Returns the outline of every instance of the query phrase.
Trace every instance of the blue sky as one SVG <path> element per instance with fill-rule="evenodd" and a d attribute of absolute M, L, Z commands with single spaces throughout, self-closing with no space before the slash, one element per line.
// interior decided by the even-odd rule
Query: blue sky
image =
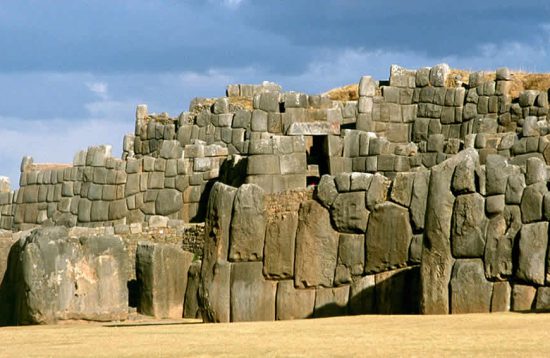
<path fill-rule="evenodd" d="M 151 112 L 168 112 L 174 116 L 188 108 L 189 101 L 196 96 L 222 96 L 228 83 L 255 83 L 268 79 L 282 84 L 285 89 L 319 93 L 336 86 L 357 82 L 361 75 L 369 74 L 384 80 L 392 63 L 415 68 L 446 62 L 453 67 L 475 70 L 501 67 L 550 73 L 550 2 L 543 0 L 518 1 L 496 0 L 473 1 L 407 0 L 288 0 L 271 1 L 249 0 L 2 0 L 0 5 L 0 175 L 11 176 L 13 187 L 17 187 L 20 160 L 25 155 L 32 155 L 37 162 L 71 162 L 75 152 L 94 144 L 112 144 L 114 153 L 119 155 L 124 133 L 132 132 L 135 105 L 146 102 Z"/>

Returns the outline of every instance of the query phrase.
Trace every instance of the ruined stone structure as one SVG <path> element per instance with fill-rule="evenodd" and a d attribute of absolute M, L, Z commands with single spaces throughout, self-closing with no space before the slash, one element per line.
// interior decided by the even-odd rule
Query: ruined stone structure
<path fill-rule="evenodd" d="M 11 231 L 26 230 L 41 226 L 104 228 L 106 234 L 122 234 L 140 228 L 183 227 L 190 222 L 204 222 L 204 245 L 201 263 L 177 247 L 161 244 L 142 243 L 137 248 L 136 272 L 142 305 L 137 310 L 160 317 L 195 316 L 214 322 L 287 319 L 363 313 L 456 313 L 537 310 L 550 310 L 550 264 L 547 260 L 550 199 L 547 183 L 550 154 L 548 88 L 534 88 L 504 67 L 493 73 L 465 73 L 439 65 L 414 71 L 392 65 L 389 81 L 376 81 L 368 76 L 362 77 L 351 97 L 343 98 L 333 91 L 321 96 L 283 91 L 277 84 L 229 85 L 226 98 L 193 100 L 188 111 L 173 119 L 166 114 L 149 114 L 143 105 L 137 107 L 135 133 L 124 137 L 122 160 L 111 157 L 109 146 L 99 146 L 77 153 L 71 165 L 35 164 L 31 158 L 23 158 L 19 190 L 10 193 L 6 180 L 0 180 L 0 228 Z M 12 233 L 0 239 L 0 251 L 25 256 L 26 248 L 43 236 L 39 230 L 22 236 L 15 251 Z M 0 254 L 0 275 L 10 266 L 7 254 Z M 12 275 L 26 274 L 15 267 L 3 287 L 17 284 Z M 54 315 L 58 319 L 81 317 L 76 314 Z"/>

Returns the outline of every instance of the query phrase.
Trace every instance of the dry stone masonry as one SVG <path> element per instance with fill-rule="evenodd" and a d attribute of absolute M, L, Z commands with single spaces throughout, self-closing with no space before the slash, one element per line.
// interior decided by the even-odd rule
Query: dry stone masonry
<path fill-rule="evenodd" d="M 138 312 L 160 318 L 200 317 L 209 322 L 291 319 L 365 313 L 412 313 L 435 314 L 510 311 L 550 311 L 550 264 L 548 251 L 550 136 L 548 90 L 535 82 L 536 76 L 502 68 L 494 72 L 467 73 L 444 64 L 413 70 L 392 65 L 388 81 L 377 81 L 369 76 L 361 76 L 354 95 L 336 89 L 320 96 L 286 91 L 269 81 L 258 85 L 229 85 L 224 98 L 194 98 L 188 110 L 175 117 L 149 113 L 146 105 L 137 106 L 134 133 L 124 136 L 122 159 L 113 158 L 109 145 L 91 147 L 76 154 L 72 164 L 40 164 L 27 157 L 22 160 L 19 189 L 11 192 L 8 178 L 0 177 L 0 301 L 3 324 L 46 323 L 72 319 L 119 320 L 128 318 L 128 300 Z M 186 243 L 158 240 L 169 233 Z M 134 236 L 148 232 L 149 243 Z"/>

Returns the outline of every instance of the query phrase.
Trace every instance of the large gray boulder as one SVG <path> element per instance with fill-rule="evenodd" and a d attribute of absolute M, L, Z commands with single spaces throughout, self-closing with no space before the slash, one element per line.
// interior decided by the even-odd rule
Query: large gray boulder
<path fill-rule="evenodd" d="M 455 314 L 460 313 L 490 313 L 492 292 L 492 283 L 486 280 L 482 260 L 477 259 L 456 260 L 453 269 L 450 283 L 451 295 L 451 313 Z"/>
<path fill-rule="evenodd" d="M 233 216 L 231 222 L 231 235 L 229 257 L 230 261 L 261 261 L 263 257 L 263 253 L 265 233 L 264 198 L 264 190 L 255 184 L 243 184 L 237 191 L 233 208 Z"/>
<path fill-rule="evenodd" d="M 334 280 L 334 275 L 337 261 L 338 241 L 338 234 L 331 228 L 329 212 L 316 201 L 310 200 L 301 204 L 299 212 L 298 226 L 296 238 L 295 279 L 295 286 L 299 288 L 315 287 L 317 286 L 332 287 Z"/>
<path fill-rule="evenodd" d="M 230 294 L 229 290 L 231 265 L 227 261 L 228 257 L 230 226 L 234 200 L 237 190 L 230 186 L 217 182 L 211 189 L 206 213 L 203 255 L 203 261 L 201 269 L 199 293 L 199 299 L 203 320 L 207 322 L 229 322 L 230 318 L 229 303 Z"/>
<path fill-rule="evenodd" d="M 178 246 L 170 244 L 161 244 L 149 242 L 140 242 L 137 247 L 136 256 L 136 274 L 139 290 L 138 312 L 158 318 L 183 318 L 184 301 L 188 278 L 188 272 L 193 260 L 193 254 L 183 250 Z"/>
<path fill-rule="evenodd" d="M 177 212 L 183 208 L 183 198 L 182 193 L 177 190 L 173 189 L 164 189 L 160 190 L 155 202 L 155 211 L 157 215 L 161 215 L 166 216 Z"/>
<path fill-rule="evenodd" d="M 548 243 L 548 222 L 536 222 L 538 223 L 524 224 L 521 229 L 519 243 L 519 251 L 518 266 L 516 272 L 516 277 L 520 280 L 538 285 L 545 285 L 546 272 L 545 268 Z"/>
<path fill-rule="evenodd" d="M 364 233 L 366 229 L 369 216 L 369 212 L 365 206 L 365 192 L 363 191 L 343 193 L 338 195 L 334 201 L 331 211 L 333 221 L 336 228 L 339 232 L 354 233 Z"/>
<path fill-rule="evenodd" d="M 421 283 L 420 312 L 426 314 L 447 314 L 449 310 L 449 286 L 454 258 L 452 257 L 450 240 L 451 232 L 452 211 L 455 199 L 451 191 L 451 182 L 455 167 L 468 157 L 472 158 L 474 163 L 478 163 L 478 154 L 475 149 L 469 148 L 449 159 L 431 168 L 431 175 L 426 213 L 426 225 L 424 235 L 421 268 Z"/>
<path fill-rule="evenodd" d="M 513 271 L 513 265 L 512 256 L 515 239 L 522 225 L 521 220 L 521 214 L 518 206 L 506 206 L 504 210 L 503 214 L 491 218 L 488 224 L 486 234 L 486 243 L 484 256 L 485 272 L 487 278 L 501 280 L 512 275 Z"/>
<path fill-rule="evenodd" d="M 312 317 L 314 312 L 315 297 L 316 289 L 295 289 L 293 280 L 284 280 L 278 282 L 278 285 L 276 299 L 276 320 L 287 320 L 308 318 Z"/>
<path fill-rule="evenodd" d="M 293 277 L 294 272 L 295 241 L 298 222 L 298 214 L 295 212 L 287 212 L 276 215 L 268 220 L 266 231 L 264 255 L 264 273 L 267 277 L 280 279 Z"/>
<path fill-rule="evenodd" d="M 261 262 L 242 262 L 232 264 L 231 281 L 231 322 L 252 321 L 271 321 L 275 320 L 275 305 L 277 282 L 265 280 L 262 273 L 263 266 Z"/>
<path fill-rule="evenodd" d="M 8 273 L 11 282 L 7 284 L 12 293 L 8 297 L 7 305 L 12 308 L 9 317 L 3 317 L 7 324 L 49 324 L 64 320 L 114 321 L 127 319 L 128 313 L 128 292 L 127 288 L 128 266 L 128 255 L 122 239 L 114 236 L 69 237 L 67 229 L 62 227 L 50 227 L 37 229 L 19 241 L 14 260 L 9 262 Z"/>
<path fill-rule="evenodd" d="M 453 256 L 458 258 L 471 257 L 482 257 L 485 246 L 485 232 L 487 221 L 485 214 L 485 201 L 483 197 L 477 193 L 458 196 L 455 201 L 453 210 L 451 239 Z"/>
<path fill-rule="evenodd" d="M 409 247 L 413 236 L 411 226 L 409 220 L 409 213 L 407 209 L 391 202 L 387 202 L 376 206 L 370 217 L 368 227 L 366 234 L 366 252 L 365 273 L 374 273 L 384 271 L 388 269 L 405 266 L 408 260 Z"/>

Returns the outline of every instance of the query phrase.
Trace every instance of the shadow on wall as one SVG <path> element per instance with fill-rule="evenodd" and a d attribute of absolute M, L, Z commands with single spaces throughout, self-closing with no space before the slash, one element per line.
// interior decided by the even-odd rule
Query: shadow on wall
<path fill-rule="evenodd" d="M 12 245 L 8 255 L 6 271 L 2 280 L 0 283 L 0 326 L 15 325 L 17 322 L 17 313 L 19 310 L 18 303 L 15 299 L 18 287 L 17 283 L 22 282 L 22 278 L 20 276 L 20 270 L 18 270 L 18 259 L 20 255 L 20 246 L 17 242 Z"/>
<path fill-rule="evenodd" d="M 371 277 L 374 284 L 357 290 L 357 285 L 352 285 L 349 294 L 349 301 L 344 297 L 338 297 L 338 294 L 334 295 L 332 302 L 325 304 L 319 302 L 322 295 L 317 292 L 314 313 L 307 318 L 318 318 L 350 315 L 371 314 L 419 314 L 419 284 L 420 266 L 415 266 L 408 269 L 392 271 L 376 275 Z M 334 289 L 325 289 L 334 291 Z"/>

